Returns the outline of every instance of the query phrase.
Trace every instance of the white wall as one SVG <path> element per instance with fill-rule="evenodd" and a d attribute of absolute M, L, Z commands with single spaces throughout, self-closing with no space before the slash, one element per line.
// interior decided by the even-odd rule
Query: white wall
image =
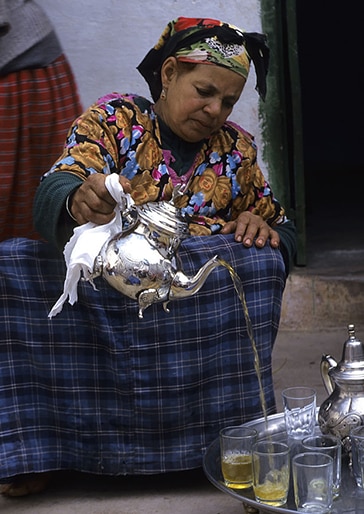
<path fill-rule="evenodd" d="M 156 0 L 152 2 L 145 0 L 37 0 L 51 18 L 76 77 L 82 102 L 85 108 L 102 95 L 113 91 L 138 93 L 150 98 L 148 87 L 136 68 L 146 53 L 157 41 L 168 21 L 179 16 L 207 17 L 216 18 L 232 23 L 248 31 L 261 31 L 259 0 Z M 253 66 L 241 98 L 235 108 L 231 118 L 253 134 L 260 149 L 262 145 L 258 113 L 258 95 L 255 90 L 255 74 Z M 260 153 L 259 161 L 264 172 L 268 174 Z"/>

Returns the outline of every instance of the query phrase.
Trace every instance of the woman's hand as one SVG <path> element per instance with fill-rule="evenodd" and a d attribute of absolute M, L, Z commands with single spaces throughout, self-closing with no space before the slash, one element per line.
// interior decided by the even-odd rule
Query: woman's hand
<path fill-rule="evenodd" d="M 68 207 L 72 215 L 80 225 L 90 222 L 101 225 L 110 222 L 114 216 L 114 210 L 116 203 L 106 188 L 105 183 L 106 175 L 100 173 L 96 173 L 88 176 L 81 186 L 77 189 L 70 199 Z M 131 186 L 129 180 L 120 175 L 119 179 L 120 183 L 123 188 L 125 193 L 131 193 Z"/>
<path fill-rule="evenodd" d="M 240 214 L 237 219 L 226 223 L 221 232 L 223 234 L 235 233 L 235 239 L 237 242 L 241 242 L 247 247 L 251 247 L 256 237 L 255 246 L 262 248 L 266 243 L 268 239 L 272 248 L 279 248 L 280 239 L 279 234 L 274 230 L 258 215 L 253 214 L 249 211 L 245 211 Z"/>

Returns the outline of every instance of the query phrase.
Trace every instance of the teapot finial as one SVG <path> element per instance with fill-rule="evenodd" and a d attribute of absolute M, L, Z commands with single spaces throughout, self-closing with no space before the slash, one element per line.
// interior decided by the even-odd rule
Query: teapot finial
<path fill-rule="evenodd" d="M 358 369 L 362 369 L 364 378 L 364 348 L 360 340 L 356 338 L 355 332 L 355 328 L 354 324 L 350 324 L 347 326 L 348 334 L 348 339 L 344 344 L 341 363 L 339 363 L 339 369 L 346 372 L 348 374 L 353 370 L 358 371 Z"/>
<path fill-rule="evenodd" d="M 186 187 L 186 185 L 184 184 L 177 184 L 173 189 L 171 199 L 169 202 L 170 203 L 173 205 L 175 205 L 175 201 L 184 194 Z"/>
<path fill-rule="evenodd" d="M 355 338 L 355 325 L 353 324 L 348 324 L 348 326 L 347 326 L 349 338 Z"/>

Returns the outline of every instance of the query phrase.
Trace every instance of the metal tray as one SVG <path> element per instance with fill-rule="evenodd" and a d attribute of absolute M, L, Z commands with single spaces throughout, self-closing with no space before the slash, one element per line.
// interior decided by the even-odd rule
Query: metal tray
<path fill-rule="evenodd" d="M 225 486 L 221 472 L 220 449 L 218 437 L 208 448 L 204 457 L 203 464 L 204 472 L 212 484 L 225 493 L 248 505 L 265 512 L 275 512 L 284 514 L 297 512 L 294 500 L 292 478 L 291 476 L 290 488 L 288 498 L 286 505 L 279 507 L 274 507 L 261 504 L 255 501 L 253 490 L 249 489 L 248 491 L 231 489 Z M 342 478 L 339 498 L 334 500 L 331 514 L 364 514 L 364 490 L 357 487 L 349 466 L 349 457 L 345 454 L 342 459 Z M 291 448 L 291 457 L 303 450 L 299 441 L 288 438 L 285 429 L 283 412 L 274 415 L 268 416 L 267 426 L 264 417 L 241 425 L 255 428 L 259 434 L 259 440 L 269 436 L 274 440 L 286 442 Z M 315 429 L 320 432 L 319 426 Z"/>

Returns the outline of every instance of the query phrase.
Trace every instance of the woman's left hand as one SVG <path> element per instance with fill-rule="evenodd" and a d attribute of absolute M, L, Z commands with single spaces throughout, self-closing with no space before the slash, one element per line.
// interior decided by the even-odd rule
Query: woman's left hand
<path fill-rule="evenodd" d="M 245 211 L 240 214 L 236 220 L 227 222 L 220 232 L 223 234 L 235 233 L 235 241 L 243 243 L 245 247 L 251 247 L 255 242 L 255 246 L 261 248 L 265 246 L 268 239 L 272 248 L 278 248 L 280 243 L 280 238 L 278 233 L 274 230 L 258 215 L 253 214 L 249 211 Z"/>

